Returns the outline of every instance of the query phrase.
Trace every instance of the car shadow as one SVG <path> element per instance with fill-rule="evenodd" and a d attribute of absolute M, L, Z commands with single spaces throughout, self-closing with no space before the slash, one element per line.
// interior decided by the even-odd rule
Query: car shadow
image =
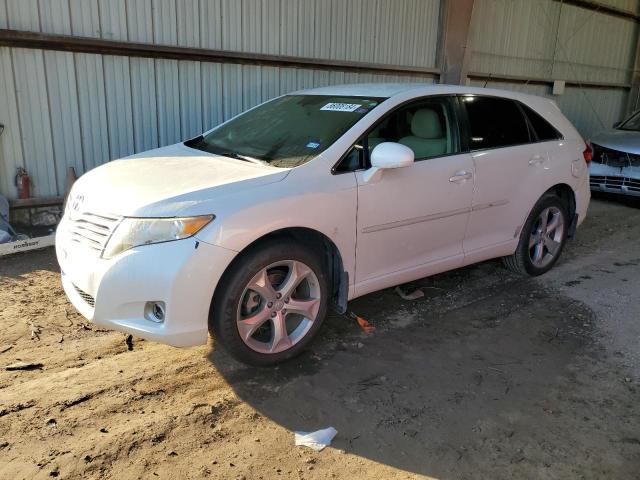
<path fill-rule="evenodd" d="M 602 200 L 606 202 L 615 203 L 621 204 L 633 208 L 640 209 L 640 197 L 620 194 L 601 192 L 592 191 L 592 197 L 595 199 Z"/>
<path fill-rule="evenodd" d="M 339 315 L 329 316 L 318 339 L 303 356 L 274 368 L 252 368 L 232 360 L 222 349 L 214 348 L 208 357 L 243 401 L 290 431 L 311 431 L 332 426 L 339 431 L 332 447 L 407 471 L 438 477 L 488 478 L 496 472 L 487 468 L 503 468 L 504 477 L 521 472 L 523 460 L 543 462 L 554 456 L 552 448 L 561 448 L 570 438 L 567 430 L 557 428 L 557 412 L 572 408 L 562 396 L 576 387 L 575 365 L 592 342 L 591 313 L 579 304 L 541 288 L 534 281 L 511 276 L 490 262 L 415 282 L 427 295 L 417 301 L 404 301 L 391 289 L 371 294 L 350 303 L 350 308 L 376 325 L 376 332 L 368 335 L 359 330 L 356 324 Z"/>

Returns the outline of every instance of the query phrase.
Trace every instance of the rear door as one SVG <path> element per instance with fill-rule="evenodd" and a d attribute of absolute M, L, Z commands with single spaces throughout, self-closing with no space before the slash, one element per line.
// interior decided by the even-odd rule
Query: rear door
<path fill-rule="evenodd" d="M 485 249 L 513 242 L 518 236 L 519 230 L 535 201 L 532 196 L 537 195 L 545 181 L 545 171 L 548 167 L 549 158 L 544 143 L 537 142 L 520 103 L 514 100 L 497 97 L 469 95 L 461 97 L 463 109 L 466 113 L 468 142 L 476 172 L 472 209 L 464 242 L 465 255 L 471 257 Z"/>

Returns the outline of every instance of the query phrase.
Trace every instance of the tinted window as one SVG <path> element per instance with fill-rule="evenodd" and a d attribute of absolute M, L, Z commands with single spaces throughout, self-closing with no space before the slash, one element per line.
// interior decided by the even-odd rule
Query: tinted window
<path fill-rule="evenodd" d="M 640 112 L 636 112 L 628 119 L 623 122 L 618 128 L 621 130 L 636 131 L 640 131 Z"/>
<path fill-rule="evenodd" d="M 413 149 L 416 159 L 421 159 L 441 156 L 459 152 L 458 136 L 451 101 L 448 97 L 436 97 L 415 102 L 399 109 L 389 115 L 376 125 L 367 138 L 367 146 L 370 153 L 379 144 L 385 142 L 398 142 Z"/>
<path fill-rule="evenodd" d="M 364 163 L 363 146 L 359 145 L 354 145 L 351 149 L 333 171 L 341 173 L 343 172 L 354 171 L 364 168 Z"/>
<path fill-rule="evenodd" d="M 548 122 L 541 116 L 530 108 L 525 105 L 521 105 L 521 108 L 525 111 L 526 115 L 538 141 L 545 141 L 554 140 L 562 138 L 558 131 Z"/>
<path fill-rule="evenodd" d="M 471 150 L 477 150 L 503 147 L 528 143 L 530 139 L 526 120 L 517 104 L 511 100 L 491 97 L 471 96 L 466 96 L 462 99 L 468 115 L 470 129 L 469 136 L 469 145 Z"/>
<path fill-rule="evenodd" d="M 225 155 L 242 160 L 262 162 L 277 167 L 295 167 L 311 160 L 330 146 L 365 115 L 385 99 L 379 98 L 309 95 L 287 95 L 270 101 L 244 113 L 223 124 L 206 134 L 186 142 L 187 146 L 216 154 Z"/>

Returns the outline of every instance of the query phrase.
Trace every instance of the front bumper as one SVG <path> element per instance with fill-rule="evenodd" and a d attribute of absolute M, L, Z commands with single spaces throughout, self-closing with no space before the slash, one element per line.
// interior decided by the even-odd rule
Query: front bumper
<path fill-rule="evenodd" d="M 95 251 L 87 250 L 66 238 L 62 227 L 56 237 L 56 252 L 62 273 L 62 284 L 69 299 L 82 315 L 95 324 L 173 346 L 182 347 L 206 344 L 208 337 L 208 319 L 210 303 L 216 286 L 226 268 L 235 256 L 236 252 L 202 242 L 194 238 L 133 248 L 110 260 L 99 258 Z M 164 322 L 158 323 L 148 319 L 144 309 L 147 302 L 165 302 Z"/>
<path fill-rule="evenodd" d="M 593 192 L 602 192 L 635 196 L 640 196 L 640 167 L 614 167 L 600 163 L 592 162 L 590 166 L 590 187 Z"/>

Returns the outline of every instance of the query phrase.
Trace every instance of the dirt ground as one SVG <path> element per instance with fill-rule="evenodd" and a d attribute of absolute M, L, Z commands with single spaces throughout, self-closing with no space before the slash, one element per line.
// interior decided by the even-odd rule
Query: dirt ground
<path fill-rule="evenodd" d="M 96 328 L 79 316 L 66 300 L 59 282 L 58 268 L 52 249 L 0 259 L 0 478 L 219 478 L 223 479 L 428 478 L 448 479 L 503 478 L 640 478 L 640 301 L 640 207 L 606 199 L 593 200 L 589 217 L 553 272 L 537 279 L 515 277 L 494 261 L 415 282 L 427 294 L 421 300 L 403 301 L 391 288 L 351 302 L 351 308 L 378 328 L 369 336 L 342 316 L 331 316 L 310 351 L 286 365 L 270 369 L 249 368 L 232 360 L 213 344 L 191 349 L 177 349 L 135 339 L 130 351 L 122 334 Z M 314 430 L 331 426 L 339 430 L 332 446 L 319 453 L 293 444 L 293 430 Z M 40 369 L 12 371 L 5 367 L 20 362 L 42 364 Z"/>

